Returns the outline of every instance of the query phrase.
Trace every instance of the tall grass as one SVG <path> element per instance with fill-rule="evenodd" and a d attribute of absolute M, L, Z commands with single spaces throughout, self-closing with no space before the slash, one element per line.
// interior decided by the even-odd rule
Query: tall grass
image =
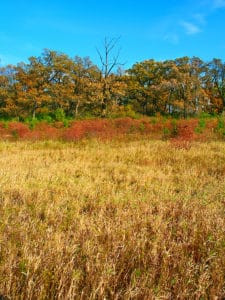
<path fill-rule="evenodd" d="M 136 141 L 112 141 L 84 140 L 78 143 L 42 142 L 0 142 L 0 294 L 11 299 L 225 299 L 225 235 L 225 146 L 224 142 L 194 143 L 187 149 L 174 147 L 169 141 L 151 141 L 147 139 Z"/>

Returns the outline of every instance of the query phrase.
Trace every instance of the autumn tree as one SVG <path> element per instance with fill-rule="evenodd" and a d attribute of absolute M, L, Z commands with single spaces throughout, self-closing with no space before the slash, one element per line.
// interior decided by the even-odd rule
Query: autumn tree
<path fill-rule="evenodd" d="M 143 62 L 135 64 L 128 72 L 130 77 L 129 84 L 129 96 L 134 102 L 139 104 L 141 108 L 141 112 L 145 114 L 153 114 L 157 112 L 164 113 L 178 113 L 182 112 L 185 118 L 189 112 L 193 114 L 198 112 L 205 98 L 205 96 L 201 79 L 204 72 L 204 65 L 202 61 L 194 56 L 191 60 L 188 56 L 174 60 L 159 62 L 152 60 L 147 60 Z"/>
<path fill-rule="evenodd" d="M 162 110 L 161 99 L 161 90 L 158 88 L 162 80 L 162 72 L 161 63 L 151 59 L 140 63 L 136 63 L 132 68 L 127 71 L 130 77 L 128 91 L 129 89 L 129 98 L 133 99 L 133 103 L 139 106 L 138 110 L 142 113 L 149 115 L 151 115 L 158 111 L 158 112 Z"/>
<path fill-rule="evenodd" d="M 68 110 L 71 95 L 70 94 L 69 84 L 71 80 L 71 70 L 73 66 L 73 61 L 66 54 L 46 49 L 43 54 L 42 58 L 42 62 L 45 68 L 46 76 L 46 84 L 45 91 L 49 97 L 48 107 L 51 113 L 54 113 L 55 110 L 60 109 L 64 112 L 64 111 Z"/>
<path fill-rule="evenodd" d="M 191 58 L 187 57 L 176 58 L 174 61 L 165 62 L 165 64 L 169 64 L 169 68 L 164 78 L 166 79 L 169 90 L 169 105 L 172 106 L 172 110 L 178 111 L 178 113 L 182 111 L 183 117 L 186 118 L 188 114 L 194 114 L 198 112 L 203 108 L 203 104 L 205 97 L 201 79 L 202 74 L 204 71 L 204 67 L 203 63 L 199 58 L 195 57 Z M 172 103 L 170 102 L 172 98 Z"/>
<path fill-rule="evenodd" d="M 92 62 L 89 57 L 82 58 L 77 55 L 74 59 L 70 69 L 70 79 L 67 86 L 68 92 L 70 94 L 69 99 L 69 105 L 68 114 L 76 118 L 81 114 L 84 114 L 91 111 L 94 113 L 98 108 L 100 101 L 98 100 L 99 80 L 99 69 Z"/>
<path fill-rule="evenodd" d="M 45 50 L 40 57 L 31 57 L 28 64 L 22 64 L 17 67 L 16 80 L 16 87 L 17 97 L 21 107 L 23 107 L 26 112 L 34 118 L 37 114 L 49 114 L 53 116 L 55 111 L 59 109 L 64 113 L 73 117 L 77 117 L 80 108 L 83 108 L 93 101 L 94 97 L 91 97 L 95 88 L 92 83 L 97 80 L 97 76 L 99 76 L 99 71 L 87 57 L 83 59 L 77 56 L 74 60 L 62 53 L 46 49 Z"/>
<path fill-rule="evenodd" d="M 21 108 L 23 117 L 31 116 L 31 117 L 35 118 L 37 113 L 40 113 L 44 107 L 47 107 L 50 97 L 48 93 L 48 75 L 45 67 L 43 63 L 41 58 L 33 57 L 29 57 L 29 64 L 22 63 L 17 66 L 16 71 L 15 80 L 16 78 L 15 87 L 16 96 L 18 104 Z"/>
<path fill-rule="evenodd" d="M 59 108 L 65 112 L 67 116 L 76 117 L 80 114 L 93 110 L 97 104 L 98 99 L 95 95 L 98 86 L 96 87 L 99 75 L 99 70 L 88 57 L 82 58 L 77 56 L 73 59 L 62 53 L 46 50 L 43 57 L 43 63 L 47 72 L 47 91 L 51 98 L 49 105 L 52 112 Z"/>
<path fill-rule="evenodd" d="M 8 66 L 2 67 L 0 69 L 0 117 L 7 118 L 14 117 L 18 117 L 20 112 L 17 103 L 15 96 L 14 83 L 15 85 L 15 66 L 11 65 L 6 65 Z"/>
<path fill-rule="evenodd" d="M 205 78 L 205 88 L 210 100 L 211 104 L 217 112 L 221 112 L 224 111 L 225 107 L 225 63 L 220 59 L 215 58 L 207 64 L 208 69 Z"/>

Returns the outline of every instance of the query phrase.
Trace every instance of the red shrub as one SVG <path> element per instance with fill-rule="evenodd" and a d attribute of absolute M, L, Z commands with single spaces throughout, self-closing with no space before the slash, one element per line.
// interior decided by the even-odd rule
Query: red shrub
<path fill-rule="evenodd" d="M 104 134 L 107 130 L 108 125 L 109 127 L 109 120 L 104 120 L 98 119 L 100 120 L 89 120 L 81 121 L 81 123 L 83 130 L 85 134 L 85 135 L 94 136 L 98 136 Z"/>
<path fill-rule="evenodd" d="M 6 134 L 7 136 L 6 130 L 4 124 L 5 123 L 0 122 L 0 138 L 4 138 L 5 136 Z"/>
<path fill-rule="evenodd" d="M 112 122 L 109 120 L 104 120 L 98 119 L 100 120 L 90 120 L 76 121 L 72 124 L 70 128 L 65 129 L 63 135 L 63 139 L 68 140 L 78 140 L 85 137 L 103 137 L 101 138 L 107 137 L 107 138 L 111 137 L 116 134 L 116 130 L 113 130 Z"/>
<path fill-rule="evenodd" d="M 83 136 L 84 138 L 84 130 L 80 122 L 74 122 L 71 126 L 70 128 L 66 128 L 63 133 L 62 136 L 63 139 L 67 141 L 73 141 L 81 139 Z"/>
<path fill-rule="evenodd" d="M 58 129 L 64 128 L 64 124 L 65 123 L 61 122 L 58 121 L 54 123 L 54 127 Z"/>
<path fill-rule="evenodd" d="M 193 141 L 196 140 L 195 128 L 198 126 L 198 121 L 197 119 L 194 119 L 190 120 L 179 120 L 177 124 L 177 136 L 173 138 L 171 138 L 171 142 L 174 147 L 178 148 L 189 149 Z"/>
<path fill-rule="evenodd" d="M 165 125 L 163 123 L 159 122 L 152 124 L 152 128 L 153 132 L 158 133 L 158 132 L 162 132 L 163 129 Z"/>
<path fill-rule="evenodd" d="M 130 119 L 132 118 L 127 117 L 125 118 L 121 118 L 115 119 L 113 120 L 113 124 L 115 129 L 121 131 L 119 130 L 125 131 L 129 130 L 131 126 L 134 126 L 135 122 L 135 120 Z"/>
<path fill-rule="evenodd" d="M 27 137 L 28 135 L 29 137 L 30 130 L 27 124 L 22 123 L 18 122 L 10 122 L 8 126 L 8 130 L 7 130 L 10 135 L 15 138 L 22 138 L 22 139 Z"/>
<path fill-rule="evenodd" d="M 39 122 L 31 132 L 29 138 L 32 139 L 38 140 L 51 139 L 57 139 L 60 137 L 61 129 L 58 129 L 52 126 L 45 122 L 41 122 L 40 124 Z"/>
<path fill-rule="evenodd" d="M 122 138 L 126 135 L 134 135 L 138 136 L 144 134 L 148 135 L 151 138 L 161 139 L 163 132 L 163 137 L 170 138 L 172 145 L 179 148 L 189 148 L 193 140 L 206 140 L 213 137 L 215 134 L 214 132 L 217 125 L 217 120 L 207 120 L 206 125 L 200 132 L 195 129 L 199 126 L 199 119 L 183 120 L 176 120 L 159 118 L 155 119 L 143 118 L 138 120 L 125 117 L 126 118 L 110 119 L 101 119 L 76 121 L 72 122 L 69 128 L 64 128 L 63 122 L 58 122 L 52 125 L 45 122 L 38 123 L 32 131 L 25 123 L 14 122 L 9 123 L 8 128 L 5 128 L 4 124 L 0 122 L 0 137 L 3 138 L 10 139 L 15 138 L 36 140 L 53 139 L 63 139 L 69 141 L 75 141 L 84 138 L 96 137 L 103 139 L 111 139 L 115 137 Z"/>
<path fill-rule="evenodd" d="M 122 118 L 114 119 L 113 122 L 113 127 L 115 131 L 115 134 L 127 134 L 140 133 L 144 133 L 145 131 L 145 125 L 143 121 L 141 120 L 137 120 L 126 117 L 127 118 Z"/>

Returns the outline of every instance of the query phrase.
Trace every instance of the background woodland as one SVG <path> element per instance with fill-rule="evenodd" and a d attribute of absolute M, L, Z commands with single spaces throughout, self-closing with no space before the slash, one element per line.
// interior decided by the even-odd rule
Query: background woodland
<path fill-rule="evenodd" d="M 138 114 L 151 116 L 156 114 L 169 115 L 181 117 L 193 116 L 202 113 L 218 114 L 223 112 L 225 105 L 225 63 L 220 59 L 214 59 L 210 62 L 206 62 L 197 57 L 182 57 L 174 60 L 158 61 L 151 59 L 135 63 L 129 70 L 123 70 L 121 65 L 118 61 L 119 53 L 114 56 L 112 51 L 116 44 L 116 40 L 105 40 L 105 47 L 103 53 L 98 52 L 101 62 L 100 68 L 92 62 L 88 56 L 83 58 L 78 56 L 71 58 L 66 54 L 46 49 L 39 57 L 30 57 L 27 63 L 20 63 L 15 66 L 9 65 L 0 67 L 0 119 L 14 119 L 21 121 L 32 119 L 61 120 L 67 118 L 76 119 L 106 117 L 134 117 Z"/>

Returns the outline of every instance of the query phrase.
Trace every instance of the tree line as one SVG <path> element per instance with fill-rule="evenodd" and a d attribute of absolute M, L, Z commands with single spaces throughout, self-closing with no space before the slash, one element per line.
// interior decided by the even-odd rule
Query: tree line
<path fill-rule="evenodd" d="M 220 59 L 214 59 L 207 63 L 197 57 L 183 57 L 172 60 L 158 61 L 151 59 L 135 63 L 130 69 L 123 71 L 118 62 L 118 55 L 110 58 L 111 53 L 116 41 L 110 40 L 105 40 L 105 47 L 102 55 L 100 55 L 102 65 L 98 67 L 87 57 L 82 58 L 78 56 L 72 58 L 63 53 L 46 49 L 39 57 L 30 57 L 27 63 L 20 63 L 15 66 L 9 65 L 0 67 L 0 118 L 17 118 L 22 119 L 31 118 L 54 117 L 57 113 L 69 118 L 98 117 L 103 117 L 126 114 L 130 115 L 135 114 L 153 115 L 157 113 L 186 117 L 204 112 L 215 114 L 224 112 L 225 106 L 225 63 Z"/>

